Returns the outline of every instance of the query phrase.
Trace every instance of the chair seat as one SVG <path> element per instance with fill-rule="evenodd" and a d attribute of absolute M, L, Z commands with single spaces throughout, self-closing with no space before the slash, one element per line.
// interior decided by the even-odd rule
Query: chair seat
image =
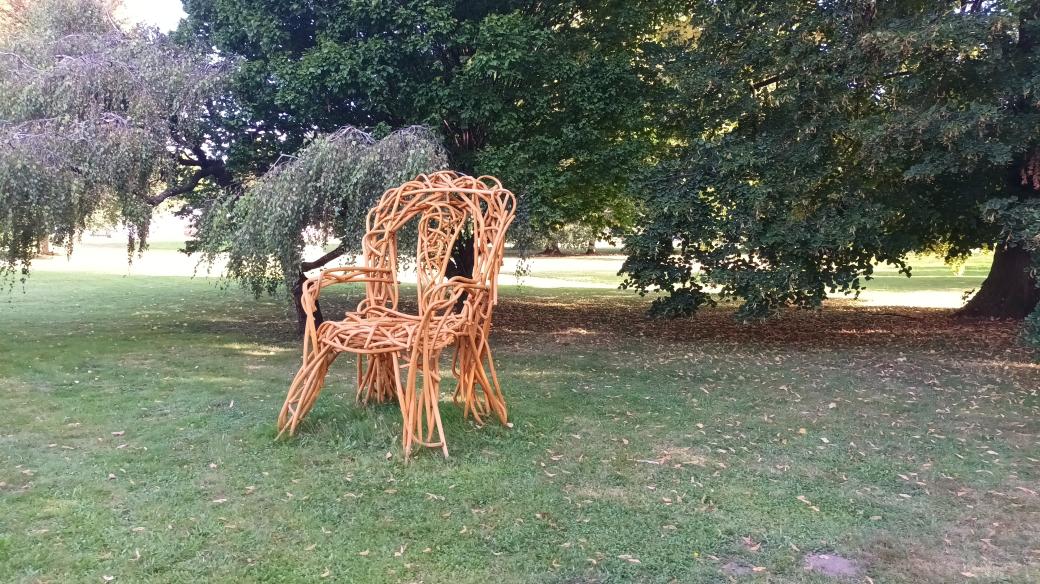
<path fill-rule="evenodd" d="M 337 321 L 324 321 L 317 329 L 318 342 L 340 351 L 369 354 L 386 353 L 407 350 L 414 346 L 417 330 L 421 323 L 420 317 L 385 309 L 376 308 L 360 312 L 347 312 L 343 320 Z M 466 322 L 462 315 L 450 314 L 431 319 L 430 329 L 438 331 L 436 335 L 427 338 L 433 342 L 432 350 L 452 345 L 465 328 Z"/>

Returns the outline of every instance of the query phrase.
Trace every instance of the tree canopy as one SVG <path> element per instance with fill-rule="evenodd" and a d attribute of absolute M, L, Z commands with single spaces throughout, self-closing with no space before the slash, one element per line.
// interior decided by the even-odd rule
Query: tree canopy
<path fill-rule="evenodd" d="M 443 135 L 452 167 L 466 172 L 494 174 L 516 189 L 533 227 L 542 231 L 578 221 L 600 227 L 630 222 L 632 207 L 628 179 L 645 161 L 653 145 L 650 119 L 656 94 L 656 29 L 670 15 L 674 3 L 650 0 L 626 2 L 554 2 L 447 0 L 392 0 L 289 3 L 274 0 L 186 0 L 187 18 L 179 32 L 182 38 L 214 47 L 220 54 L 243 59 L 232 84 L 239 107 L 213 131 L 228 135 L 230 166 L 263 169 L 282 154 L 305 144 L 314 131 L 328 132 L 345 125 L 372 128 L 427 124 Z"/>
<path fill-rule="evenodd" d="M 186 18 L 173 40 L 155 31 L 116 27 L 102 0 L 9 0 L 0 12 L 0 277 L 26 271 L 42 237 L 69 246 L 93 218 L 131 225 L 131 249 L 142 245 L 153 205 L 182 196 L 200 231 L 189 249 L 210 258 L 227 253 L 229 274 L 257 293 L 298 281 L 303 273 L 354 249 L 366 208 L 383 189 L 416 173 L 444 167 L 499 176 L 521 196 L 521 213 L 535 234 L 568 233 L 584 241 L 610 227 L 635 228 L 626 240 L 625 285 L 644 293 L 659 292 L 655 313 L 686 316 L 720 296 L 740 298 L 742 318 L 767 316 L 789 306 L 816 307 L 831 292 L 857 292 L 880 261 L 908 270 L 908 253 L 935 250 L 954 260 L 981 246 L 995 249 L 994 271 L 965 310 L 970 314 L 1021 317 L 1036 305 L 1040 192 L 1040 2 L 1033 0 L 779 1 L 485 2 L 478 0 L 331 0 L 297 3 L 262 0 L 185 0 Z M 323 257 L 309 261 L 301 255 L 309 237 L 338 244 Z"/>
<path fill-rule="evenodd" d="M 339 243 L 326 257 L 359 252 L 367 213 L 387 187 L 446 166 L 446 155 L 438 137 L 427 128 L 411 127 L 398 130 L 379 140 L 359 130 L 350 127 L 316 138 L 293 155 L 284 156 L 267 172 L 251 184 L 238 196 L 221 196 L 200 218 L 198 248 L 205 260 L 227 259 L 226 275 L 238 280 L 255 294 L 274 293 L 283 283 L 294 284 L 307 270 L 320 266 L 323 260 L 304 261 L 303 252 L 307 243 L 325 244 L 334 239 Z"/>
<path fill-rule="evenodd" d="M 1040 103 L 1037 1 L 907 1 L 839 0 L 820 2 L 790 0 L 766 2 L 696 2 L 689 23 L 695 34 L 666 61 L 665 76 L 674 82 L 674 100 L 666 115 L 678 120 L 673 149 L 644 178 L 640 230 L 627 240 L 626 284 L 642 291 L 664 291 L 654 308 L 661 314 L 688 314 L 712 300 L 711 291 L 742 299 L 742 317 L 766 316 L 786 306 L 817 307 L 829 291 L 856 292 L 879 260 L 908 269 L 904 259 L 910 251 L 939 250 L 952 259 L 980 246 L 997 245 L 997 262 L 1019 260 L 1024 249 L 1001 238 L 1002 225 L 986 219 L 1015 216 L 1024 205 L 1035 205 Z M 1036 292 L 1011 302 L 996 283 L 988 281 L 978 295 L 992 302 L 998 315 L 1012 315 L 1035 304 Z M 1002 198 L 1001 214 L 986 214 L 984 204 Z M 1029 284 L 1022 267 L 1006 273 Z"/>
<path fill-rule="evenodd" d="M 153 204 L 189 190 L 212 171 L 192 155 L 204 141 L 202 122 L 207 105 L 220 98 L 226 70 L 203 55 L 184 50 L 157 33 L 141 29 L 127 31 L 114 24 L 105 6 L 93 0 L 43 0 L 39 2 L 10 2 L 0 13 L 0 151 L 0 276 L 8 277 L 17 270 L 26 275 L 40 240 L 49 236 L 70 249 L 91 218 L 126 222 L 131 228 L 131 248 L 143 244 Z M 179 163 L 184 160 L 195 161 L 192 169 Z"/>
<path fill-rule="evenodd" d="M 403 128 L 379 140 L 353 127 L 324 133 L 317 129 L 293 137 L 299 141 L 270 164 L 247 167 L 228 163 L 233 145 L 250 139 L 218 123 L 240 110 L 228 86 L 228 75 L 242 64 L 237 59 L 212 54 L 196 44 L 179 44 L 155 30 L 123 28 L 112 19 L 111 6 L 97 0 L 46 0 L 40 3 L 15 1 L 0 11 L 0 64 L 0 188 L 0 276 L 8 277 L 19 270 L 26 275 L 41 240 L 50 239 L 71 249 L 88 224 L 126 224 L 130 229 L 130 253 L 143 247 L 154 207 L 173 196 L 189 203 L 183 211 L 193 216 L 200 236 L 188 249 L 201 252 L 203 261 L 227 255 L 226 275 L 258 293 L 293 284 L 308 267 L 302 256 L 306 237 L 339 239 L 338 253 L 354 250 L 363 228 L 364 216 L 374 199 L 390 186 L 447 165 L 441 139 L 422 127 Z"/>

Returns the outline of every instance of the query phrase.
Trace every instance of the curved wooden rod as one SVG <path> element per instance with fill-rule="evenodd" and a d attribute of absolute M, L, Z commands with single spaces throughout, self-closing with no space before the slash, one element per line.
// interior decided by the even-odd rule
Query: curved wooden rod
<path fill-rule="evenodd" d="M 357 355 L 357 399 L 359 403 L 397 401 L 403 418 L 402 445 L 406 459 L 416 445 L 440 449 L 445 456 L 449 455 L 440 412 L 440 354 L 446 347 L 456 348 L 451 370 L 458 383 L 452 401 L 480 426 L 490 414 L 507 423 L 507 410 L 488 342 L 493 305 L 497 302 L 497 276 L 503 261 L 506 232 L 515 216 L 516 198 L 492 176 L 473 177 L 449 171 L 420 176 L 385 193 L 367 216 L 363 246 L 364 266 L 345 266 L 326 269 L 304 282 L 301 303 L 308 315 L 303 344 L 303 363 L 293 381 L 278 418 L 279 435 L 294 434 L 316 400 L 332 362 L 345 351 Z M 417 217 L 419 222 L 416 263 L 419 309 L 415 315 L 398 311 L 399 290 L 397 257 L 398 229 Z M 339 283 L 364 283 L 366 297 L 340 321 L 315 322 L 314 313 L 322 288 Z M 473 277 L 446 277 L 453 246 L 467 226 L 473 236 Z M 408 369 L 403 384 L 400 375 L 402 367 Z"/>

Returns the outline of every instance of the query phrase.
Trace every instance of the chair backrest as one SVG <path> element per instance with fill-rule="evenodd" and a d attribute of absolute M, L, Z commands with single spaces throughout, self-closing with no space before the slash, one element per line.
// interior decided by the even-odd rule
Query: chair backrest
<path fill-rule="evenodd" d="M 506 231 L 515 216 L 516 201 L 514 195 L 503 187 L 497 179 L 487 176 L 476 178 L 450 171 L 442 171 L 427 175 L 421 175 L 403 185 L 386 191 L 367 217 L 363 248 L 365 266 L 387 269 L 396 275 L 398 232 L 413 219 L 418 219 L 418 240 L 416 250 L 416 264 L 419 307 L 421 313 L 431 300 L 428 295 L 435 285 L 445 280 L 451 263 L 453 249 L 465 230 L 472 238 L 472 279 L 489 287 L 491 303 L 497 301 L 497 274 L 503 260 Z M 398 299 L 397 285 L 369 283 L 365 306 L 385 306 L 396 308 Z"/>

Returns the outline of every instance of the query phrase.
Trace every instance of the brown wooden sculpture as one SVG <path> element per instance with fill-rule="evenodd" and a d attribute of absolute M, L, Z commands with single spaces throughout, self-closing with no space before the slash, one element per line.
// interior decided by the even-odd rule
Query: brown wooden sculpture
<path fill-rule="evenodd" d="M 278 419 L 279 434 L 292 434 L 315 403 L 330 365 L 342 351 L 357 354 L 357 399 L 359 403 L 397 401 L 403 417 L 402 443 L 406 458 L 415 443 L 448 452 L 439 410 L 440 392 L 439 356 L 444 348 L 454 345 L 456 355 L 451 369 L 458 382 L 453 401 L 480 425 L 492 413 L 505 425 L 507 413 L 488 343 L 493 305 L 497 302 L 497 274 L 502 263 L 506 231 L 515 216 L 515 197 L 493 177 L 473 177 L 446 171 L 425 175 L 386 192 L 368 215 L 363 245 L 364 267 L 341 267 L 324 270 L 304 284 L 302 303 L 308 315 L 303 346 L 303 364 L 292 383 Z M 417 260 L 418 315 L 398 311 L 397 253 L 398 233 L 409 221 L 418 219 Z M 315 327 L 314 312 L 322 287 L 339 283 L 365 283 L 366 298 L 341 321 L 326 321 Z M 465 229 L 472 235 L 472 277 L 452 276 L 451 255 Z M 403 385 L 400 376 L 402 360 L 407 364 L 407 376 Z"/>

